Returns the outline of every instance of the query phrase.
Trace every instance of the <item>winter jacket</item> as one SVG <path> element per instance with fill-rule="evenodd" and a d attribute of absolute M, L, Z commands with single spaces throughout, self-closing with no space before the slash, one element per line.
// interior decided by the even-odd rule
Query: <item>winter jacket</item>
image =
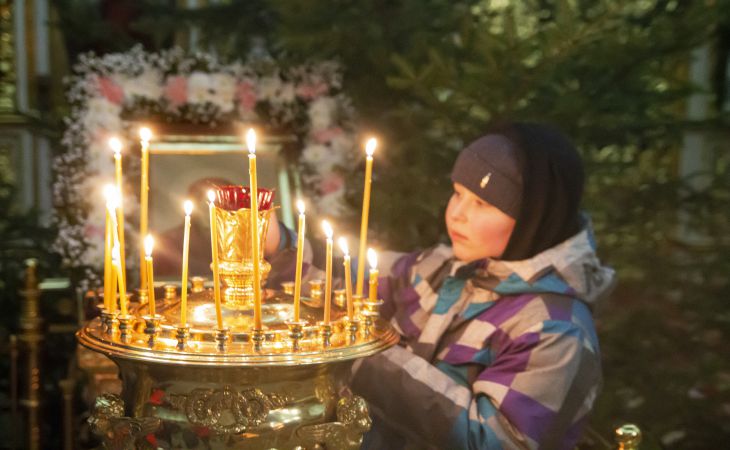
<path fill-rule="evenodd" d="M 610 289 L 615 274 L 597 260 L 590 231 L 585 230 L 565 242 L 524 261 L 489 261 L 465 265 L 454 258 L 450 247 L 442 246 L 400 257 L 380 283 L 379 294 L 386 301 L 381 312 L 402 335 L 401 345 L 356 363 L 351 389 L 367 400 L 376 419 L 373 430 L 366 436 L 364 448 L 381 449 L 426 448 L 457 449 L 544 448 L 568 449 L 574 447 L 600 388 L 601 380 L 600 354 L 590 306 Z"/>

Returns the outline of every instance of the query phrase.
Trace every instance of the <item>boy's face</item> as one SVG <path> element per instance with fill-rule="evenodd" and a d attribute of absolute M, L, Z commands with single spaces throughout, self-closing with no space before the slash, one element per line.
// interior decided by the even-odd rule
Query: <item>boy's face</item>
<path fill-rule="evenodd" d="M 488 258 L 498 258 L 503 254 L 515 225 L 515 220 L 490 204 L 486 202 L 459 183 L 454 183 L 454 192 L 449 201 L 445 215 L 446 224 L 455 256 L 462 261 L 468 262 Z"/>

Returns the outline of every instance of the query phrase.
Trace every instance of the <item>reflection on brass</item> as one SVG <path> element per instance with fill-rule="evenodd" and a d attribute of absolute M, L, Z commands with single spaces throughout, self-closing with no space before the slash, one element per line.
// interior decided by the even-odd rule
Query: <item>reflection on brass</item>
<path fill-rule="evenodd" d="M 40 345 L 43 338 L 41 329 L 42 323 L 39 312 L 40 291 L 38 287 L 38 281 L 36 272 L 37 260 L 33 259 L 26 260 L 25 283 L 24 289 L 21 293 L 24 298 L 22 305 L 20 324 L 22 329 L 20 339 L 25 344 L 27 361 L 27 375 L 28 379 L 27 396 L 24 402 L 27 407 L 27 425 L 28 433 L 27 444 L 29 450 L 37 450 L 41 448 L 39 415 L 40 401 L 40 363 L 39 359 Z"/>
<path fill-rule="evenodd" d="M 260 389 L 252 388 L 239 391 L 227 384 L 222 389 L 216 390 L 198 388 L 186 395 L 175 394 L 170 396 L 170 402 L 173 408 L 184 412 L 189 422 L 195 426 L 206 427 L 222 434 L 238 434 L 262 424 L 272 409 L 280 408 L 285 405 L 285 397 L 278 395 L 266 395 Z"/>
<path fill-rule="evenodd" d="M 250 308 L 253 303 L 253 255 L 251 227 L 251 210 L 244 208 L 234 211 L 229 211 L 219 208 L 215 209 L 218 236 L 219 272 L 225 287 L 223 299 L 225 305 Z M 263 259 L 265 242 L 271 214 L 273 210 L 259 211 L 258 227 L 261 283 L 264 284 L 271 268 L 270 264 Z"/>
<path fill-rule="evenodd" d="M 323 280 L 310 280 L 309 282 L 311 302 L 312 306 L 321 306 L 322 303 L 324 282 Z"/>
<path fill-rule="evenodd" d="M 618 450 L 638 450 L 642 439 L 642 435 L 639 427 L 633 424 L 625 424 L 615 430 L 615 440 L 618 446 Z"/>
<path fill-rule="evenodd" d="M 288 295 L 294 295 L 295 283 L 292 281 L 286 281 L 281 283 L 281 286 L 284 293 Z"/>
<path fill-rule="evenodd" d="M 135 450 L 135 441 L 157 430 L 161 423 L 160 419 L 148 417 L 136 418 L 124 417 L 124 402 L 117 396 L 113 394 L 101 394 L 96 400 L 88 422 L 93 433 L 102 438 L 105 450 Z"/>
<path fill-rule="evenodd" d="M 345 289 L 337 289 L 335 290 L 334 291 L 334 304 L 342 308 L 346 307 L 346 293 Z"/>
<path fill-rule="evenodd" d="M 363 434 L 370 429 L 372 423 L 370 418 L 365 400 L 358 396 L 344 397 L 339 400 L 337 407 L 337 422 L 305 426 L 300 427 L 297 431 L 297 435 L 306 448 L 318 448 L 352 450 L 359 449 L 362 443 Z"/>

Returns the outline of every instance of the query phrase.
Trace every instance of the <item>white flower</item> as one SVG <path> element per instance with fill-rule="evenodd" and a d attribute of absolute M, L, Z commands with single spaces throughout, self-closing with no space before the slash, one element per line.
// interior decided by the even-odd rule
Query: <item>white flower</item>
<path fill-rule="evenodd" d="M 233 110 L 236 85 L 235 78 L 228 74 L 221 73 L 213 74 L 208 74 L 200 72 L 195 72 L 188 78 L 188 99 L 189 103 L 203 104 L 208 103 L 215 105 L 223 112 L 229 112 Z"/>
<path fill-rule="evenodd" d="M 88 130 L 95 130 L 99 129 L 111 131 L 115 131 L 122 128 L 122 122 L 120 116 L 121 110 L 120 106 L 109 101 L 102 97 L 95 97 L 90 100 L 87 105 L 88 108 L 83 116 L 83 120 L 84 128 Z"/>
<path fill-rule="evenodd" d="M 227 74 L 220 73 L 209 76 L 211 84 L 210 91 L 211 95 L 210 102 L 219 107 L 222 112 L 229 112 L 233 110 L 234 104 L 234 98 L 236 90 L 236 81 L 234 77 Z"/>
<path fill-rule="evenodd" d="M 279 95 L 279 91 L 282 84 L 281 80 L 278 75 L 273 76 L 263 77 L 260 81 L 258 88 L 258 93 L 259 97 L 265 100 L 272 101 Z"/>
<path fill-rule="evenodd" d="M 187 86 L 188 90 L 188 101 L 191 103 L 206 103 L 211 98 L 209 91 L 211 84 L 211 80 L 208 74 L 201 72 L 193 72 L 189 78 Z"/>
<path fill-rule="evenodd" d="M 337 105 L 334 99 L 330 97 L 319 97 L 310 104 L 308 112 L 311 124 L 310 129 L 315 130 L 327 128 L 332 125 Z"/>
<path fill-rule="evenodd" d="M 131 99 L 136 96 L 153 100 L 159 99 L 162 94 L 162 77 L 159 71 L 151 69 L 147 69 L 140 75 L 136 77 L 120 77 L 115 80 L 122 88 L 126 98 Z"/>

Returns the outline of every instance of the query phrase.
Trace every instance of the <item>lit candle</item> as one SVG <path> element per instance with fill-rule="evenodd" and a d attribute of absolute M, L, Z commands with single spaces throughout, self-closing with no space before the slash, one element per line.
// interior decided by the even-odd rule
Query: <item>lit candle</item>
<path fill-rule="evenodd" d="M 346 238 L 341 237 L 337 240 L 344 255 L 343 259 L 345 283 L 345 287 L 347 307 L 347 312 L 348 318 L 353 319 L 354 317 L 354 311 L 352 295 L 351 268 L 351 259 L 349 252 L 348 244 Z"/>
<path fill-rule="evenodd" d="M 118 241 L 114 246 L 112 253 L 113 262 L 116 272 L 116 276 L 118 284 L 118 288 L 120 299 L 120 308 L 122 316 L 126 316 L 128 313 L 127 305 L 126 288 L 122 275 L 122 265 L 120 259 L 120 247 Z"/>
<path fill-rule="evenodd" d="M 217 225 L 215 211 L 215 195 L 214 191 L 210 190 L 207 193 L 209 201 L 209 209 L 211 236 L 212 261 L 214 292 L 214 297 L 216 312 L 216 316 L 218 329 L 223 329 L 220 289 L 219 268 L 218 253 L 217 230 Z"/>
<path fill-rule="evenodd" d="M 377 267 L 377 255 L 375 251 L 370 247 L 367 252 L 367 257 L 370 265 L 369 282 L 369 295 L 368 300 L 372 302 L 377 301 L 378 277 L 379 273 Z"/>
<path fill-rule="evenodd" d="M 305 206 L 303 200 L 297 200 L 297 208 L 299 212 L 297 238 L 297 251 L 295 271 L 294 304 L 294 321 L 297 322 L 300 320 L 300 300 L 302 277 L 303 254 L 305 227 Z"/>
<path fill-rule="evenodd" d="M 187 324 L 187 298 L 188 276 L 189 243 L 190 234 L 191 218 L 193 207 L 193 203 L 189 200 L 184 202 L 185 218 L 183 252 L 181 290 L 181 325 L 184 326 Z"/>
<path fill-rule="evenodd" d="M 154 317 L 156 313 L 155 309 L 156 303 L 154 288 L 154 283 L 153 264 L 152 253 L 154 244 L 154 240 L 151 235 L 147 235 L 144 240 L 145 256 L 145 271 L 148 282 L 146 288 L 147 288 L 149 305 L 149 314 Z"/>
<path fill-rule="evenodd" d="M 377 140 L 371 137 L 366 144 L 366 166 L 363 199 L 359 248 L 358 256 L 359 260 L 357 276 L 356 293 L 357 297 L 362 297 L 364 280 L 364 258 L 367 241 L 367 234 L 370 198 L 371 181 L 372 175 L 373 154 L 377 145 Z"/>
<path fill-rule="evenodd" d="M 114 185 L 107 185 L 104 189 L 104 195 L 106 202 L 105 227 L 104 268 L 104 308 L 110 313 L 115 302 L 112 299 L 116 288 L 112 282 L 112 273 L 114 269 L 112 265 L 113 238 L 112 221 L 110 214 L 114 214 Z"/>
<path fill-rule="evenodd" d="M 117 248 L 117 259 L 119 259 L 118 251 L 119 245 L 119 239 L 117 217 L 117 211 L 119 200 L 119 196 L 115 187 L 111 185 L 106 187 L 107 204 L 106 202 L 107 214 L 107 218 L 109 222 L 110 241 L 109 246 L 111 280 L 109 284 L 109 308 L 110 312 L 116 311 L 116 300 L 117 284 L 120 279 L 118 275 L 114 253 L 114 249 Z"/>
<path fill-rule="evenodd" d="M 125 250 L 124 227 L 123 196 L 122 194 L 123 190 L 122 162 L 121 156 L 122 144 L 118 138 L 112 137 L 109 141 L 109 145 L 112 149 L 114 153 L 118 202 L 116 209 L 118 234 L 120 253 L 120 258 L 122 281 L 126 286 L 126 265 Z"/>
<path fill-rule="evenodd" d="M 329 324 L 331 317 L 331 302 L 332 280 L 332 264 L 333 242 L 332 238 L 333 236 L 333 231 L 331 225 L 325 219 L 322 223 L 323 229 L 326 236 L 326 259 L 325 282 L 324 318 L 323 319 L 324 324 Z"/>
<path fill-rule="evenodd" d="M 260 260 L 259 236 L 258 231 L 258 201 L 257 182 L 256 159 L 255 151 L 256 139 L 256 135 L 253 129 L 249 129 L 247 133 L 246 138 L 249 154 L 250 201 L 251 207 L 251 226 L 253 267 L 254 315 L 254 329 L 262 329 L 261 299 Z"/>
<path fill-rule="evenodd" d="M 151 132 L 149 128 L 143 127 L 139 130 L 141 149 L 141 174 L 140 197 L 140 226 L 139 237 L 146 236 L 148 231 L 148 206 L 149 176 L 149 142 L 151 138 Z M 145 289 L 147 285 L 147 280 L 148 276 L 146 272 L 146 266 L 142 250 L 146 249 L 146 243 L 140 242 L 142 247 L 140 250 L 140 288 Z"/>

